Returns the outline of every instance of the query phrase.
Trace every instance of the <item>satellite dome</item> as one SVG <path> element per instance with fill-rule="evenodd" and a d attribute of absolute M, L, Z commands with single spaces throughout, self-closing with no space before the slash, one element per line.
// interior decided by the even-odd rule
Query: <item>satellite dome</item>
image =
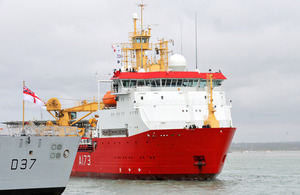
<path fill-rule="evenodd" d="M 132 18 L 134 19 L 138 19 L 138 17 L 137 13 L 133 13 Z"/>
<path fill-rule="evenodd" d="M 186 60 L 184 56 L 180 54 L 176 54 L 172 55 L 169 59 L 169 70 L 176 71 L 184 71 L 186 67 Z"/>

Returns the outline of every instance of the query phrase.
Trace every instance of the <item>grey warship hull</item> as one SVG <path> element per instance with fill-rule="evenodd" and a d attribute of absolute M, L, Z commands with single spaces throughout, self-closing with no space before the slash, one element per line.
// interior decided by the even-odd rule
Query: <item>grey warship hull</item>
<path fill-rule="evenodd" d="M 80 138 L 81 137 L 75 135 L 71 136 L 62 136 L 58 134 L 57 135 L 50 133 L 33 137 L 32 134 L 19 135 L 0 135 L 0 152 L 1 156 L 0 161 L 0 194 L 59 194 L 63 193 L 69 179 L 71 171 L 75 158 Z"/>

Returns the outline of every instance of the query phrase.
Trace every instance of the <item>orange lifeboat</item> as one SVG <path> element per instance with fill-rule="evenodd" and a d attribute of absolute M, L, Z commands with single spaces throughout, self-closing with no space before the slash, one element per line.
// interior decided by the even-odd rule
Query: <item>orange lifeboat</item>
<path fill-rule="evenodd" d="M 115 107 L 116 105 L 116 95 L 111 95 L 111 91 L 107 91 L 105 95 L 103 97 L 103 102 L 105 105 L 105 107 Z"/>

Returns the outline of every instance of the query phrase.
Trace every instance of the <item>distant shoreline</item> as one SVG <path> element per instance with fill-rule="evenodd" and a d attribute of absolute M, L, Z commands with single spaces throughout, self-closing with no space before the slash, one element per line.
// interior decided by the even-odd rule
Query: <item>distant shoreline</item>
<path fill-rule="evenodd" d="M 233 152 L 234 151 L 300 151 L 300 141 L 296 142 L 279 142 L 261 143 L 232 143 L 230 147 L 229 151 Z"/>

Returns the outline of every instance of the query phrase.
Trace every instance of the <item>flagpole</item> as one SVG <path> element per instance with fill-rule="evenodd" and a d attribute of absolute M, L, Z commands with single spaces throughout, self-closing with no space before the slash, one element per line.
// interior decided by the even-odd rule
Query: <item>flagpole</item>
<path fill-rule="evenodd" d="M 24 101 L 24 97 L 23 97 L 23 129 L 24 129 L 24 110 L 25 110 L 25 101 Z M 24 87 L 25 87 L 25 81 L 23 81 L 23 89 L 22 89 L 22 92 L 24 90 Z M 24 95 L 23 96 L 24 96 Z"/>

